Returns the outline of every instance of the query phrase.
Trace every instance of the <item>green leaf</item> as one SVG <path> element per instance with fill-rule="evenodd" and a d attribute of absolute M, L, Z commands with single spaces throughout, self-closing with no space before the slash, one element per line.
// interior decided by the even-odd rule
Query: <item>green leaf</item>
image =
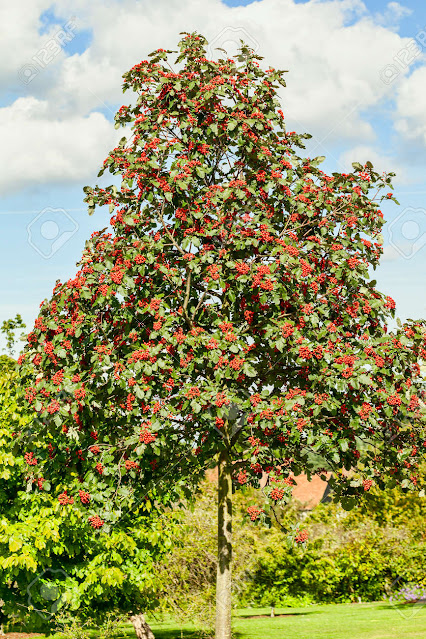
<path fill-rule="evenodd" d="M 243 370 L 244 374 L 250 377 L 255 377 L 257 376 L 257 372 L 256 371 L 249 363 L 245 361 L 243 365 Z"/>
<path fill-rule="evenodd" d="M 340 439 L 342 440 L 339 440 L 339 445 L 340 449 L 344 452 L 348 450 L 349 444 L 348 440 L 344 439 Z"/>
<path fill-rule="evenodd" d="M 356 501 L 354 498 L 346 497 L 345 497 L 341 499 L 341 504 L 344 510 L 349 511 L 353 509 L 356 505 Z"/>
<path fill-rule="evenodd" d="M 11 539 L 9 542 L 9 548 L 10 552 L 15 552 L 21 548 L 22 546 L 23 545 L 21 540 L 15 539 Z"/>
<path fill-rule="evenodd" d="M 197 402 L 192 400 L 191 405 L 195 413 L 199 413 L 201 410 L 201 405 Z"/>

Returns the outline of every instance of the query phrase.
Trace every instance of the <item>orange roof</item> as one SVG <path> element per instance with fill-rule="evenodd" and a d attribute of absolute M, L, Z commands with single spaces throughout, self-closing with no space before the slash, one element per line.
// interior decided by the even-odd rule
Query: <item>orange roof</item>
<path fill-rule="evenodd" d="M 306 474 L 302 474 L 296 477 L 295 476 L 296 485 L 293 490 L 293 498 L 300 502 L 304 510 L 311 510 L 319 504 L 323 498 L 327 487 L 327 481 L 323 481 L 318 475 L 312 477 L 311 481 L 308 481 Z M 218 474 L 217 467 L 206 471 L 206 477 L 209 482 L 217 482 Z M 260 486 L 264 487 L 267 481 L 268 475 L 264 472 L 260 481 Z M 330 473 L 327 473 L 327 480 L 330 476 Z"/>
<path fill-rule="evenodd" d="M 305 510 L 311 510 L 319 504 L 323 498 L 327 487 L 327 481 L 323 481 L 318 474 L 312 477 L 311 481 L 308 480 L 306 475 L 303 474 L 295 477 L 296 485 L 293 491 L 293 498 L 300 502 Z M 330 478 L 330 473 L 327 473 L 327 478 Z"/>

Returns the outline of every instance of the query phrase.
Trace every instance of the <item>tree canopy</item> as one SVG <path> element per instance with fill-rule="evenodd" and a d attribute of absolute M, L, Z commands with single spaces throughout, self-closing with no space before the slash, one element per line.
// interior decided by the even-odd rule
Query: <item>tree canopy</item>
<path fill-rule="evenodd" d="M 173 51 L 158 49 L 124 75 L 123 89 L 135 92 L 137 100 L 118 109 L 115 126 L 131 127 L 100 169 L 121 177 L 120 185 L 85 187 L 89 211 L 108 203 L 111 228 L 94 233 L 86 245 L 76 276 L 64 283 L 58 282 L 50 299 L 44 301 L 20 363 L 28 404 L 35 413 L 25 455 L 29 473 L 36 478 L 48 475 L 54 486 L 63 467 L 69 470 L 69 486 L 58 498 L 75 502 L 95 529 L 113 524 L 128 505 L 154 499 L 167 503 L 193 492 L 208 466 L 219 464 L 224 479 L 219 494 L 219 516 L 230 553 L 229 495 L 231 476 L 235 486 L 257 485 L 264 471 L 270 476 L 267 492 L 273 505 L 289 500 L 294 475 L 332 470 L 333 497 L 349 509 L 372 485 L 421 490 L 416 468 L 424 452 L 425 438 L 420 366 L 425 357 L 425 320 L 411 320 L 391 331 L 387 328 L 395 316 L 395 301 L 378 290 L 371 276 L 383 252 L 381 233 L 384 221 L 379 202 L 392 196 L 391 174 L 378 174 L 369 161 L 365 166 L 354 163 L 352 173 L 326 173 L 319 168 L 322 158 L 303 158 L 298 154 L 308 136 L 287 131 L 276 90 L 285 85 L 284 71 L 260 68 L 259 57 L 243 43 L 236 59 L 207 60 L 204 36 L 184 33 L 174 67 L 168 63 Z M 248 511 L 252 520 L 263 515 L 255 504 Z"/>

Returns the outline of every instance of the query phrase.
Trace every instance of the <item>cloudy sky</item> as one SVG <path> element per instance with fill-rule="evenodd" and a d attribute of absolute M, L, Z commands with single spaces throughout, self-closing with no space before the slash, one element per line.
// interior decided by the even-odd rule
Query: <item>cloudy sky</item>
<path fill-rule="evenodd" d="M 130 98 L 121 92 L 122 74 L 156 48 L 175 48 L 181 31 L 198 31 L 208 38 L 211 57 L 216 57 L 215 47 L 223 47 L 232 55 L 241 38 L 263 56 L 265 65 L 289 70 L 281 96 L 288 128 L 313 135 L 305 155 L 326 155 L 325 171 L 346 171 L 353 161 L 372 161 L 378 170 L 396 171 L 395 191 L 400 207 L 390 202 L 382 208 L 386 217 L 384 259 L 375 276 L 380 289 L 395 298 L 400 318 L 426 317 L 426 5 L 424 0 L 385 1 L 381 0 L 89 0 L 20 0 L 0 7 L 2 34 L 0 41 L 0 162 L 1 283 L 0 322 L 20 312 L 30 328 L 43 298 L 50 296 L 55 280 L 71 277 L 85 241 L 93 230 L 105 227 L 110 216 L 102 208 L 89 218 L 83 199 L 82 186 L 95 184 L 101 163 L 123 132 L 115 130 L 112 122 L 115 111 Z"/>

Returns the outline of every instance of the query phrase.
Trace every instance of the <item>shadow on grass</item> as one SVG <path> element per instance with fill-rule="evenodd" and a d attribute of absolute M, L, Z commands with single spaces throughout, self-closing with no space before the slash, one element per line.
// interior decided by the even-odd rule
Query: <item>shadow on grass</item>
<path fill-rule="evenodd" d="M 155 631 L 155 639 L 214 639 L 214 630 L 210 633 L 191 630 L 193 631 L 185 630 L 181 631 L 176 629 L 172 629 L 174 630 Z M 246 637 L 246 635 L 240 632 L 233 630 L 232 633 L 232 639 L 238 639 Z M 123 635 L 123 639 L 128 639 L 129 635 Z M 118 639 L 122 639 L 120 636 Z M 134 636 L 132 634 L 132 639 Z"/>
<path fill-rule="evenodd" d="M 177 627 L 171 628 L 163 628 L 153 627 L 153 631 L 156 639 L 209 639 L 209 635 L 198 630 L 194 629 L 181 629 Z M 134 630 L 129 628 L 124 630 L 122 635 L 122 639 L 126 639 L 135 638 Z M 214 637 L 213 633 L 210 637 Z M 120 639 L 120 637 L 116 638 Z"/>
<path fill-rule="evenodd" d="M 251 619 L 260 619 L 264 618 L 271 619 L 281 617 L 295 617 L 313 615 L 323 613 L 319 610 L 311 610 L 313 611 L 305 610 L 307 611 L 287 612 L 283 612 L 275 613 L 273 617 L 269 614 L 252 614 L 248 611 L 247 613 L 241 614 L 232 618 L 236 621 L 238 620 Z"/>
<path fill-rule="evenodd" d="M 178 628 L 160 628 L 157 626 L 153 628 L 156 639 L 209 639 L 214 637 L 214 632 L 209 634 L 198 629 Z M 271 621 L 276 618 L 289 617 L 302 617 L 310 615 L 321 614 L 320 610 L 289 612 L 277 612 L 273 618 L 268 614 L 251 614 L 251 611 L 247 611 L 243 614 L 233 615 L 233 625 L 245 621 L 267 619 Z M 233 637 L 237 639 L 246 635 L 242 632 L 233 629 Z M 129 629 L 128 633 L 122 635 L 127 638 L 134 637 L 133 631 Z"/>
<path fill-rule="evenodd" d="M 195 629 L 164 628 L 162 629 L 155 626 L 154 632 L 156 639 L 209 639 L 214 637 L 214 632 L 211 634 Z M 289 617 L 302 617 L 310 615 L 321 614 L 320 610 L 307 611 L 301 611 L 285 613 L 276 613 L 273 618 L 267 614 L 251 614 L 248 610 L 246 614 L 233 616 L 233 625 L 239 622 L 261 619 L 267 619 L 271 621 L 276 618 Z M 233 636 L 236 639 L 245 636 L 244 633 L 234 629 L 233 632 Z M 126 636 L 126 637 L 134 637 L 131 630 Z"/>
<path fill-rule="evenodd" d="M 155 629 L 154 634 L 156 639 L 208 639 L 209 636 L 213 637 L 215 635 L 207 635 L 195 630 L 181 630 L 176 628 L 174 629 Z"/>
<path fill-rule="evenodd" d="M 418 609 L 426 607 L 426 600 L 420 600 L 418 601 L 410 602 L 392 603 L 388 602 L 384 602 L 377 606 L 376 605 L 376 610 L 389 610 L 394 609 L 401 610 Z"/>

